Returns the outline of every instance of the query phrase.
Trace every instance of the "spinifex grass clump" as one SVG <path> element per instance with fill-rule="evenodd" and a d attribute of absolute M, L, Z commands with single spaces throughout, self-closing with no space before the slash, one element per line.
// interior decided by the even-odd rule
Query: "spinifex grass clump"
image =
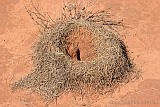
<path fill-rule="evenodd" d="M 103 25 L 117 25 L 121 22 L 114 23 L 116 22 L 108 21 L 107 23 L 107 19 L 101 17 L 107 16 L 102 10 L 100 16 L 98 12 L 90 15 L 83 14 L 81 11 L 85 9 L 83 9 L 74 13 L 73 17 L 64 15 L 66 19 L 54 24 L 49 26 L 45 23 L 45 28 L 43 32 L 41 37 L 35 45 L 34 48 L 34 54 L 33 59 L 35 68 L 31 74 L 24 78 L 18 81 L 13 84 L 13 90 L 19 89 L 21 90 L 30 89 L 35 92 L 37 92 L 48 100 L 51 100 L 56 98 L 62 94 L 67 92 L 78 93 L 83 93 L 81 92 L 87 93 L 90 91 L 98 93 L 103 94 L 107 92 L 112 91 L 116 88 L 118 84 L 128 82 L 134 74 L 133 69 L 133 65 L 130 60 L 127 54 L 126 48 L 123 42 L 119 39 L 118 35 L 116 35 L 108 29 L 105 28 L 101 25 L 97 25 L 96 22 L 104 22 Z M 79 31 L 82 28 L 86 29 L 89 32 L 91 32 L 93 37 L 98 38 L 93 42 L 95 43 L 94 50 L 96 52 L 96 56 L 90 61 L 85 61 L 77 60 L 76 63 L 69 54 L 67 48 L 68 44 L 66 38 L 72 34 Z M 69 13 L 74 9 L 76 10 L 73 5 Z"/>

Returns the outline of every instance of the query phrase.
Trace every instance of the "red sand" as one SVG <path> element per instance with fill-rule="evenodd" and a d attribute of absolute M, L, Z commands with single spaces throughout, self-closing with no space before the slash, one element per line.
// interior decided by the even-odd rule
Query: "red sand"
<path fill-rule="evenodd" d="M 159 107 L 160 105 L 160 45 L 159 47 L 160 40 L 159 36 L 160 32 L 159 27 L 160 29 L 160 1 L 158 0 L 96 0 L 100 4 L 92 8 L 95 12 L 98 9 L 107 9 L 108 7 L 112 7 L 111 11 L 115 13 L 118 19 L 123 19 L 125 23 L 129 24 L 132 28 L 127 29 L 126 37 L 123 38 L 127 46 L 127 49 L 131 52 L 130 54 L 131 58 L 134 58 L 134 61 L 137 65 L 137 67 L 141 68 L 143 77 L 139 81 L 131 82 L 123 86 L 112 95 L 106 95 L 100 96 L 96 101 L 93 95 L 90 98 L 82 100 L 78 99 L 76 100 L 68 94 L 58 99 L 57 106 L 55 107 L 79 107 L 83 106 L 88 107 L 134 107 L 132 106 L 141 107 Z M 31 56 L 32 52 L 31 47 L 38 38 L 38 30 L 37 26 L 33 24 L 33 22 L 27 14 L 24 7 L 24 4 L 28 5 L 30 0 L 0 0 L 0 57 L 1 55 L 0 62 L 0 107 L 44 107 L 44 103 L 37 94 L 29 94 L 25 91 L 12 93 L 10 89 L 10 84 L 16 81 L 25 76 L 31 72 L 32 66 Z M 32 0 L 38 3 L 42 7 L 41 11 L 45 12 L 49 12 L 53 18 L 59 14 L 60 8 L 63 4 L 63 0 Z M 48 106 L 53 107 L 54 103 L 53 103 Z"/>

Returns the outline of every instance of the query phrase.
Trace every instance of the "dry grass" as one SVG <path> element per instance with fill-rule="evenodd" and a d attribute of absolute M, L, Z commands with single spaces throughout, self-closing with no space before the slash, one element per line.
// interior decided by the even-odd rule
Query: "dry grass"
<path fill-rule="evenodd" d="M 41 37 L 35 45 L 34 50 L 35 56 L 33 56 L 34 64 L 35 68 L 32 73 L 18 81 L 12 84 L 13 85 L 12 89 L 15 90 L 19 89 L 22 90 L 30 89 L 35 92 L 37 92 L 41 95 L 47 100 L 54 100 L 62 94 L 69 92 L 82 94 L 87 93 L 94 91 L 95 93 L 104 94 L 108 92 L 113 92 L 120 83 L 126 83 L 132 79 L 137 72 L 134 71 L 134 66 L 128 56 L 126 48 L 123 42 L 119 39 L 118 35 L 116 35 L 112 32 L 102 26 L 103 25 L 120 25 L 120 22 L 105 21 L 108 20 L 101 17 L 106 17 L 105 11 L 101 11 L 96 13 L 92 13 L 91 15 L 86 14 L 85 9 L 82 9 L 80 12 L 76 7 L 76 5 L 69 5 L 69 7 L 65 6 L 64 11 L 70 12 L 63 15 L 62 16 L 61 22 L 49 26 L 45 24 L 45 29 L 42 33 Z M 79 61 L 75 64 L 71 57 L 69 55 L 67 51 L 67 45 L 66 38 L 73 33 L 79 31 L 77 30 L 81 28 L 85 28 L 94 35 L 98 40 L 94 41 L 96 45 L 94 49 L 98 55 L 91 61 Z M 97 25 L 100 21 L 103 24 L 101 25 Z M 99 20 L 103 18 L 105 20 Z"/>

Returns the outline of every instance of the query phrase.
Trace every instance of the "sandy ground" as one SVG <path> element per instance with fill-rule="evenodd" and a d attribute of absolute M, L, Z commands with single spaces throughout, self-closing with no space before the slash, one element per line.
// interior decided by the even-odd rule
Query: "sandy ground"
<path fill-rule="evenodd" d="M 97 96 L 93 96 L 83 100 L 79 99 L 75 99 L 69 94 L 62 97 L 58 99 L 57 104 L 53 103 L 48 106 L 53 107 L 83 107 L 81 106 L 90 107 L 150 107 L 160 107 L 160 45 L 159 47 L 160 39 L 159 35 L 160 33 L 159 27 L 160 28 L 160 0 L 97 0 L 98 4 L 93 10 L 102 9 L 107 9 L 108 7 L 112 7 L 111 11 L 115 13 L 118 19 L 123 19 L 125 23 L 129 24 L 132 28 L 127 29 L 127 33 L 122 33 L 126 36 L 122 38 L 125 42 L 130 53 L 131 58 L 133 58 L 138 68 L 140 68 L 142 72 L 142 77 L 137 81 L 129 83 L 123 86 L 112 95 Z M 0 0 L 0 107 L 44 107 L 45 104 L 38 95 L 25 91 L 12 93 L 10 88 L 10 84 L 16 81 L 25 76 L 31 72 L 32 66 L 31 56 L 32 52 L 31 47 L 38 38 L 38 27 L 35 25 L 26 12 L 24 5 L 28 5 L 30 0 Z M 58 16 L 61 7 L 65 0 L 32 0 L 41 7 L 41 11 L 48 12 L 54 19 L 57 14 Z"/>

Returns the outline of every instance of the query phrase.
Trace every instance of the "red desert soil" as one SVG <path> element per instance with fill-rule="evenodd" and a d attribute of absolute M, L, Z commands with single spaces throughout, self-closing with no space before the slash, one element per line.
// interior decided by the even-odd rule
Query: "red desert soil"
<path fill-rule="evenodd" d="M 97 0 L 98 3 L 99 4 L 92 8 L 94 12 L 98 9 L 107 9 L 108 7 L 112 7 L 111 11 L 116 15 L 117 19 L 123 19 L 125 23 L 129 24 L 133 28 L 128 28 L 123 39 L 127 46 L 127 48 L 130 52 L 130 55 L 136 64 L 138 68 L 140 68 L 142 72 L 142 77 L 137 81 L 128 83 L 117 90 L 114 94 L 110 95 L 104 95 L 97 98 L 91 97 L 87 99 L 81 100 L 79 99 L 75 100 L 70 94 L 58 98 L 56 107 L 83 107 L 81 106 L 90 107 L 130 107 L 134 106 L 139 107 L 160 107 L 160 44 L 160 38 L 159 36 L 160 32 L 159 27 L 160 29 L 160 0 Z M 0 107 L 44 107 L 44 103 L 38 95 L 25 91 L 12 93 L 11 90 L 10 84 L 16 81 L 30 73 L 32 68 L 32 62 L 31 57 L 33 53 L 32 52 L 31 47 L 38 38 L 38 27 L 35 25 L 26 12 L 24 5 L 25 3 L 27 6 L 30 0 L 0 0 L 0 65 Z M 54 18 L 59 14 L 61 7 L 65 0 L 33 0 L 35 4 L 39 4 L 42 12 L 48 12 Z M 53 103 L 48 106 L 53 107 L 55 103 Z"/>

